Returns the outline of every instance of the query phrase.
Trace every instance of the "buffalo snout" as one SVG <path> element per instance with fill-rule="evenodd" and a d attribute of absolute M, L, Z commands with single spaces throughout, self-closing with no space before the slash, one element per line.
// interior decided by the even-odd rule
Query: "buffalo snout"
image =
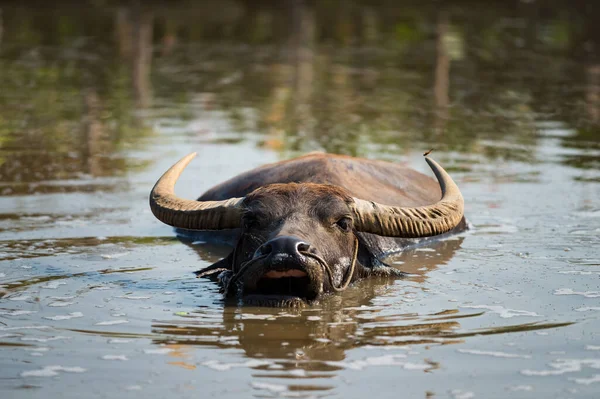
<path fill-rule="evenodd" d="M 307 252 L 310 248 L 310 244 L 300 238 L 293 236 L 279 236 L 268 241 L 259 247 L 254 254 L 254 258 L 265 256 L 267 257 L 265 261 L 273 263 L 278 261 L 278 259 L 284 260 L 289 257 L 294 258 L 299 258 L 302 256 L 302 252 Z"/>
<path fill-rule="evenodd" d="M 268 299 L 282 301 L 287 301 L 291 298 L 298 298 L 302 300 L 314 300 L 322 291 L 322 284 L 323 280 L 322 271 L 318 263 L 310 255 L 315 251 L 307 241 L 297 236 L 289 235 L 281 235 L 267 241 L 256 250 L 252 259 L 241 273 L 240 279 L 242 291 L 246 301 L 262 301 Z"/>

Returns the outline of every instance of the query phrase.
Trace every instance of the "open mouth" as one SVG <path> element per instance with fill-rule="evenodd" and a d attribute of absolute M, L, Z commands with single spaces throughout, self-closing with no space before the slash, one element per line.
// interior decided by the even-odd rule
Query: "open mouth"
<path fill-rule="evenodd" d="M 310 288 L 311 282 L 310 278 L 306 272 L 296 269 L 289 269 L 285 270 L 271 270 L 265 273 L 258 281 L 256 287 L 256 294 L 272 296 L 295 297 L 306 300 L 314 299 L 315 295 Z"/>
<path fill-rule="evenodd" d="M 295 278 L 307 277 L 307 273 L 303 271 L 295 269 L 291 269 L 289 270 L 285 270 L 281 271 L 277 270 L 272 270 L 264 274 L 263 278 L 268 279 L 277 279 L 290 277 Z"/>

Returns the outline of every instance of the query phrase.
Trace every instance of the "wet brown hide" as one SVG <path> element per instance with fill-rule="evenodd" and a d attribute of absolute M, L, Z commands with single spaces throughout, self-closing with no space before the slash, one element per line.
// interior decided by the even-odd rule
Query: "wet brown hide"
<path fill-rule="evenodd" d="M 241 174 L 214 187 L 202 195 L 198 200 L 224 200 L 235 197 L 243 197 L 262 186 L 278 183 L 312 183 L 333 185 L 345 189 L 348 195 L 365 200 L 396 206 L 420 206 L 434 203 L 440 199 L 441 195 L 440 187 L 436 180 L 403 165 L 339 155 L 317 153 L 319 154 L 310 154 L 290 160 L 265 165 Z"/>

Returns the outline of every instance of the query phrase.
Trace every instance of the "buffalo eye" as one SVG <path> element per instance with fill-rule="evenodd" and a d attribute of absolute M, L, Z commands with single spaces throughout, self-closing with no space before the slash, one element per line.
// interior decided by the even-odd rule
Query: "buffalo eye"
<path fill-rule="evenodd" d="M 256 215 L 252 213 L 248 212 L 243 215 L 242 220 L 243 227 L 246 229 L 254 227 L 258 224 L 258 219 Z"/>
<path fill-rule="evenodd" d="M 349 232 L 351 230 L 352 224 L 352 219 L 348 217 L 343 217 L 336 221 L 335 225 L 336 225 L 342 230 L 345 232 Z"/>

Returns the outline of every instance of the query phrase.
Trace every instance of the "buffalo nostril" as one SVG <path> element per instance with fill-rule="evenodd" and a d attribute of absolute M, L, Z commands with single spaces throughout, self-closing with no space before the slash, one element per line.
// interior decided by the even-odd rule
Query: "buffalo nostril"
<path fill-rule="evenodd" d="M 303 252 L 310 250 L 310 244 L 301 240 L 300 238 L 292 236 L 279 236 L 272 239 L 265 243 L 256 250 L 255 256 L 274 256 L 278 254 L 285 254 L 294 256 L 298 256 Z"/>
<path fill-rule="evenodd" d="M 305 242 L 299 242 L 296 248 L 298 252 L 307 252 L 310 248 L 310 244 L 309 244 Z"/>

